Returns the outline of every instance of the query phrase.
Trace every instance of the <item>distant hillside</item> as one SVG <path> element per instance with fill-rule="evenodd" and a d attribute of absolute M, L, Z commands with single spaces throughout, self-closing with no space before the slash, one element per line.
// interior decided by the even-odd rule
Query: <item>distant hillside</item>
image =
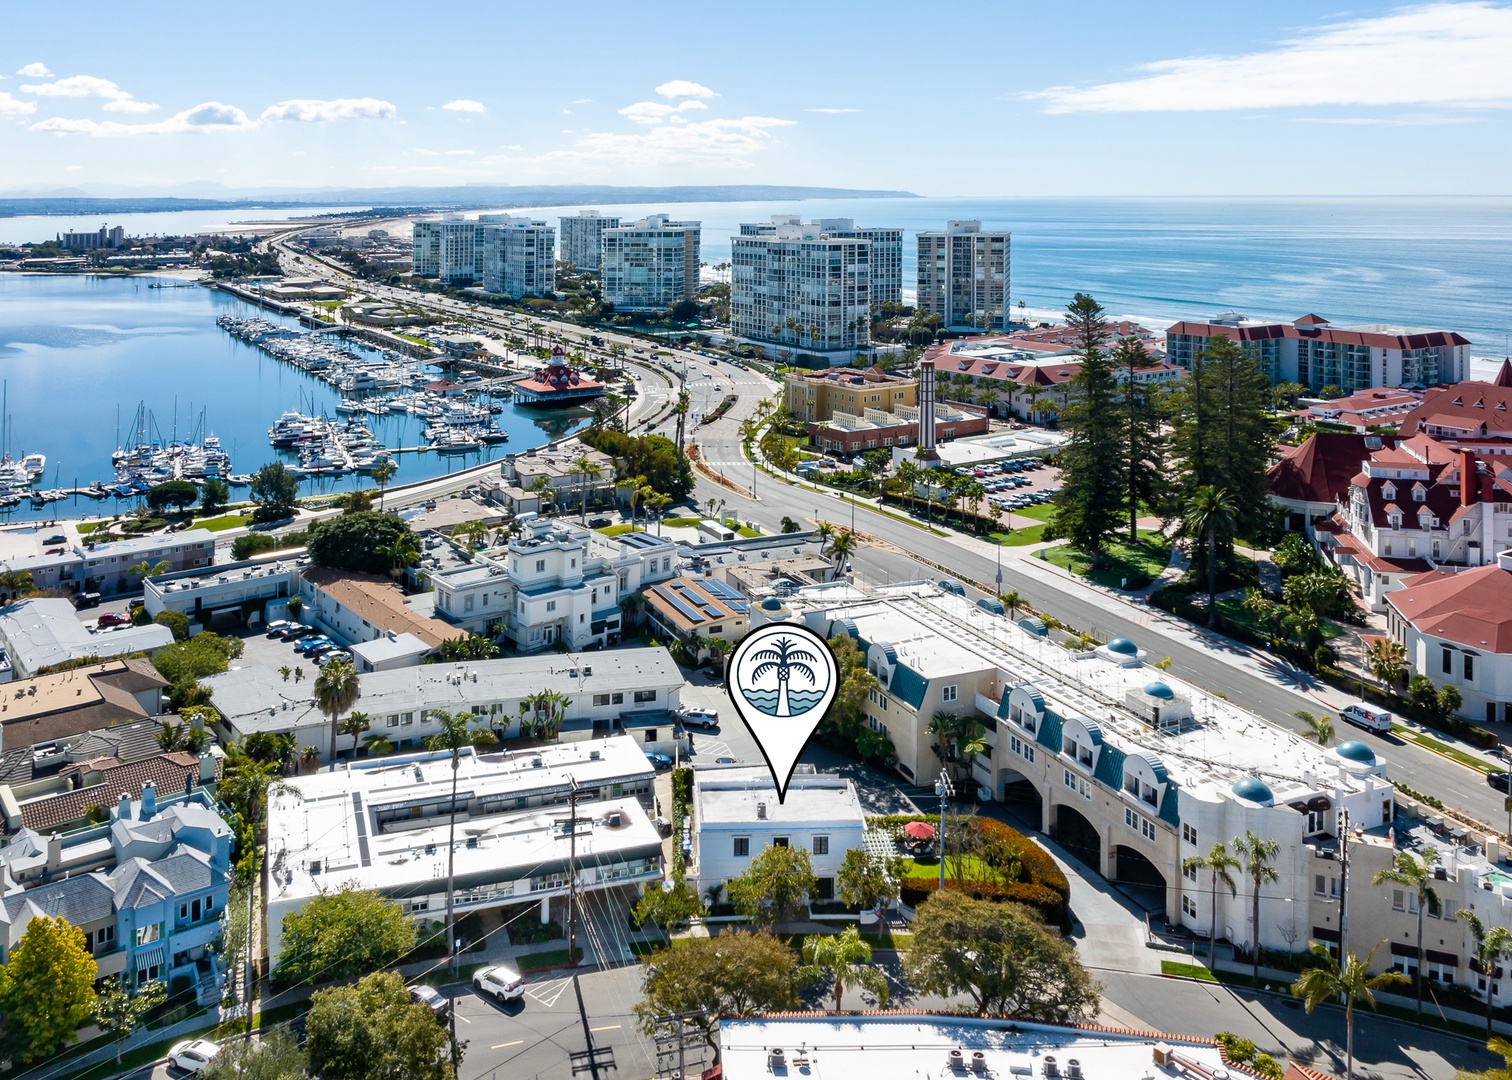
<path fill-rule="evenodd" d="M 539 186 L 469 185 L 448 187 L 353 188 L 283 191 L 268 195 L 229 193 L 227 198 L 190 198 L 174 196 L 101 197 L 75 188 L 31 193 L 7 197 L 0 193 L 0 218 L 27 215 L 99 215 L 197 210 L 246 210 L 316 206 L 400 206 L 416 208 L 461 209 L 500 206 L 540 206 L 585 204 L 768 201 L 844 198 L 909 198 L 918 196 L 906 191 L 770 185 L 727 185 L 648 187 L 621 187 L 602 185 L 543 185 Z"/>

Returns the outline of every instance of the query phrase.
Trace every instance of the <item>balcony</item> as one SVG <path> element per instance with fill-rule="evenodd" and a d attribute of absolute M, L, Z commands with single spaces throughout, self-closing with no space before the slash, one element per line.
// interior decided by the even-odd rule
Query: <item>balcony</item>
<path fill-rule="evenodd" d="M 170 955 L 218 941 L 222 933 L 220 915 L 218 911 L 213 917 L 203 919 L 198 923 L 176 930 L 170 937 Z"/>

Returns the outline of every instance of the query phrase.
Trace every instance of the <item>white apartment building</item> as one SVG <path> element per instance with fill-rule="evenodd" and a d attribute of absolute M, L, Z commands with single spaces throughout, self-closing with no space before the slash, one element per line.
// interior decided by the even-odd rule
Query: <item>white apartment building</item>
<path fill-rule="evenodd" d="M 604 301 L 622 311 L 652 311 L 665 309 L 695 296 L 699 285 L 701 222 L 673 222 L 664 214 L 655 214 L 636 222 L 602 230 L 602 293 Z"/>
<path fill-rule="evenodd" d="M 903 230 L 899 228 L 858 228 L 851 218 L 822 218 L 811 221 L 805 228 L 839 239 L 861 239 L 870 242 L 870 292 L 872 305 L 902 303 Z M 772 235 L 780 226 L 802 226 L 800 215 L 773 215 L 769 223 L 743 223 L 740 227 L 740 236 Z"/>
<path fill-rule="evenodd" d="M 556 231 L 544 221 L 523 216 L 501 215 L 483 215 L 479 220 L 482 239 L 482 282 L 486 292 L 514 297 L 551 297 L 554 293 L 555 271 L 554 247 Z"/>
<path fill-rule="evenodd" d="M 1000 328 L 1006 324 L 1006 305 L 1009 293 L 1011 232 L 983 230 L 981 221 L 949 221 L 944 230 L 918 232 L 917 307 L 928 313 L 941 315 L 946 328 L 959 330 Z"/>
<path fill-rule="evenodd" d="M 602 235 L 605 229 L 618 228 L 622 222 L 618 216 L 604 215 L 595 210 L 582 210 L 575 216 L 564 216 L 560 217 L 561 260 L 580 270 L 600 272 L 603 262 Z"/>
<path fill-rule="evenodd" d="M 268 813 L 269 890 L 268 894 L 269 960 L 276 967 L 280 954 L 282 920 L 317 895 L 349 882 L 403 904 L 416 919 L 444 918 L 449 862 L 454 870 L 454 910 L 457 915 L 494 908 L 533 905 L 543 924 L 564 912 L 569 889 L 598 894 L 586 907 L 589 919 L 608 899 L 625 908 L 643 883 L 662 877 L 662 839 L 648 816 L 655 772 L 634 740 L 618 737 L 503 753 L 462 752 L 455 781 L 449 754 L 444 752 L 382 758 L 291 780 L 287 791 L 270 797 Z M 561 825 L 574 785 L 580 795 L 574 827 Z M 448 838 L 454 790 L 458 809 L 454 842 Z"/>
<path fill-rule="evenodd" d="M 413 253 L 412 272 L 418 276 L 434 276 L 445 282 L 460 282 L 477 280 L 482 276 L 484 261 L 482 226 L 477 222 L 451 217 L 440 221 L 416 222 L 413 228 Z"/>
<path fill-rule="evenodd" d="M 693 801 L 693 850 L 688 875 L 699 893 L 714 884 L 724 884 L 745 872 L 755 858 L 770 846 L 801 848 L 809 853 L 817 887 L 813 900 L 829 900 L 835 896 L 835 880 L 848 850 L 861 847 L 866 821 L 853 781 L 837 775 L 814 773 L 811 766 L 799 766 L 792 778 L 783 801 L 779 801 L 772 776 L 766 767 L 738 768 L 708 767 L 695 770 Z"/>
<path fill-rule="evenodd" d="M 675 547 L 669 542 L 640 532 L 612 538 L 554 519 L 535 518 L 526 522 L 501 559 L 479 554 L 469 566 L 433 575 L 436 616 L 468 631 L 505 636 L 520 652 L 532 652 L 561 644 L 573 650 L 618 644 L 622 631 L 621 598 L 645 586 L 672 577 L 675 572 Z"/>
<path fill-rule="evenodd" d="M 893 740 L 901 773 L 926 784 L 944 767 L 967 774 L 985 797 L 1024 805 L 1043 828 L 1108 878 L 1158 889 L 1166 918 L 1204 936 L 1216 920 L 1219 936 L 1245 948 L 1255 941 L 1250 890 L 1242 884 L 1235 897 L 1220 888 L 1215 912 L 1204 880 L 1183 870 L 1184 859 L 1251 832 L 1280 844 L 1273 865 L 1280 878 L 1261 893 L 1259 941 L 1268 948 L 1288 948 L 1281 926 L 1301 916 L 1288 901 L 1304 902 L 1314 889 L 1314 848 L 1337 839 L 1341 826 L 1386 830 L 1395 816 L 1395 793 L 1383 763 L 1358 742 L 1325 749 L 1199 688 L 1144 666 L 1142 650 L 1123 638 L 1086 652 L 1073 652 L 1049 639 L 1036 619 L 1014 624 L 987 599 L 978 604 L 932 583 L 909 583 L 829 600 L 830 590 L 801 590 L 782 601 L 771 597 L 753 608 L 752 621 L 801 621 L 824 635 L 852 635 L 880 684 L 866 705 L 867 723 Z M 926 727 L 939 709 L 982 724 L 988 751 L 970 761 L 940 761 Z"/>
<path fill-rule="evenodd" d="M 780 346 L 788 350 L 835 354 L 832 359 L 843 363 L 870 344 L 872 243 L 866 239 L 837 237 L 813 225 L 804 225 L 783 218 L 773 226 L 742 226 L 742 234 L 732 238 L 731 317 L 732 332 L 739 336 Z"/>

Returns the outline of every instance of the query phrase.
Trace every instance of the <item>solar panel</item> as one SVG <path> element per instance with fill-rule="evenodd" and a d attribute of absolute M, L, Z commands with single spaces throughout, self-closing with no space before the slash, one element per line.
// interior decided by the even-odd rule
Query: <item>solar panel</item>
<path fill-rule="evenodd" d="M 741 594 L 727 583 L 720 579 L 706 579 L 701 583 L 705 591 L 720 600 L 741 599 Z"/>
<path fill-rule="evenodd" d="M 693 623 L 700 623 L 706 620 L 703 615 L 695 611 L 671 590 L 658 587 L 657 592 L 683 616 Z"/>

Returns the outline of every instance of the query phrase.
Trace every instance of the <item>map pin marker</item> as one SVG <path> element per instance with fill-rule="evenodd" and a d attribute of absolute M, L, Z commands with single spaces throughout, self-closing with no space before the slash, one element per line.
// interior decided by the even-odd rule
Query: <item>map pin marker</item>
<path fill-rule="evenodd" d="M 726 684 L 731 703 L 756 740 L 776 784 L 780 804 L 783 800 L 798 757 L 834 700 L 838 687 L 838 666 L 826 639 L 802 624 L 779 622 L 763 625 L 747 633 L 730 656 Z"/>

